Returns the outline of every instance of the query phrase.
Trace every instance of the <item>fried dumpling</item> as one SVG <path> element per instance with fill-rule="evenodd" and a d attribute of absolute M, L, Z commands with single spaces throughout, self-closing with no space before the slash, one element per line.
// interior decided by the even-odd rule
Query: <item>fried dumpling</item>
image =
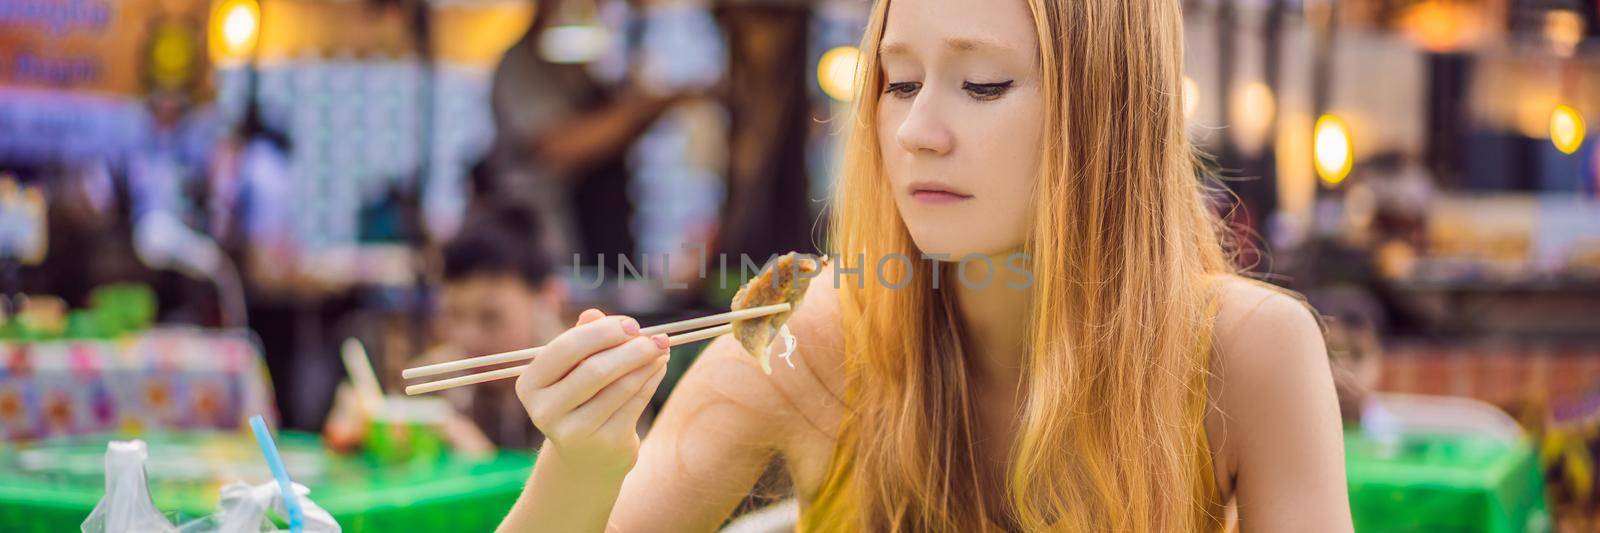
<path fill-rule="evenodd" d="M 769 263 L 767 267 L 740 289 L 733 298 L 731 308 L 737 310 L 786 303 L 791 304 L 791 310 L 782 313 L 732 322 L 734 336 L 747 351 L 759 361 L 763 371 L 771 374 L 770 347 L 775 339 L 781 336 L 785 339 L 785 351 L 779 355 L 787 360 L 794 350 L 796 342 L 785 324 L 804 298 L 811 280 L 828 264 L 828 258 L 790 252 Z"/>

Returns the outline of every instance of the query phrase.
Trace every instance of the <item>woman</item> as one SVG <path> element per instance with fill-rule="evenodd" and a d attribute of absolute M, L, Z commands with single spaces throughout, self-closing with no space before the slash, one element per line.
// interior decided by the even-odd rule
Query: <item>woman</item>
<path fill-rule="evenodd" d="M 771 459 L 780 458 L 796 486 L 802 531 L 1209 530 L 1221 527 L 1224 502 L 1235 501 L 1243 530 L 1350 530 L 1338 410 L 1319 323 L 1300 300 L 1232 275 L 1195 169 L 1182 118 L 1182 22 L 1177 0 L 886 0 L 878 2 L 867 30 L 854 128 L 832 219 L 834 268 L 817 280 L 790 325 L 801 341 L 794 370 L 782 365 L 767 377 L 731 338 L 714 341 L 680 384 L 642 446 L 632 430 L 665 365 L 664 339 L 639 337 L 634 320 L 588 311 L 519 380 L 518 391 L 533 420 L 550 438 L 526 489 L 501 529 L 531 531 L 706 531 L 720 525 Z M 879 279 L 874 267 L 893 254 L 991 258 L 995 268 L 960 271 L 955 264 L 921 261 Z M 1010 268 L 1019 250 L 1029 256 L 1024 269 Z"/>

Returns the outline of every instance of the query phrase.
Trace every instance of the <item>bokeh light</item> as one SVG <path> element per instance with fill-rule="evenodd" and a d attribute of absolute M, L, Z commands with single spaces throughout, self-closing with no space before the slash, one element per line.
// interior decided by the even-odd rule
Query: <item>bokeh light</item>
<path fill-rule="evenodd" d="M 831 98 L 838 101 L 847 102 L 852 101 L 854 94 L 855 77 L 859 58 L 859 52 L 857 48 L 852 46 L 841 46 L 828 50 L 819 60 L 817 73 L 818 83 L 823 92 Z"/>
<path fill-rule="evenodd" d="M 1231 120 L 1230 129 L 1235 140 L 1247 153 L 1255 153 L 1262 149 L 1272 135 L 1272 131 L 1276 114 L 1276 96 L 1271 88 L 1259 81 L 1252 81 L 1231 92 L 1232 107 L 1229 115 Z"/>
<path fill-rule="evenodd" d="M 561 64 L 582 64 L 596 61 L 608 51 L 612 45 L 612 36 L 606 28 L 591 24 L 573 24 L 550 27 L 540 35 L 540 50 L 545 59 L 551 62 Z"/>
<path fill-rule="evenodd" d="M 1573 107 L 1566 105 L 1559 105 L 1551 112 L 1550 123 L 1550 137 L 1552 142 L 1558 150 L 1565 154 L 1573 154 L 1582 146 L 1585 136 L 1585 123 L 1580 113 Z"/>
<path fill-rule="evenodd" d="M 260 30 L 260 7 L 255 0 L 224 0 L 217 5 L 213 13 L 211 24 L 211 49 L 214 61 L 224 65 L 240 63 L 250 57 L 256 46 Z"/>
<path fill-rule="evenodd" d="M 1347 177 L 1353 165 L 1353 151 L 1350 131 L 1348 125 L 1340 118 L 1330 114 L 1319 118 L 1314 127 L 1314 164 L 1319 178 L 1328 186 L 1337 185 Z"/>
<path fill-rule="evenodd" d="M 1192 118 L 1198 109 L 1200 100 L 1200 89 L 1198 83 L 1192 78 L 1188 76 L 1184 76 L 1182 81 L 1183 99 L 1183 109 L 1185 118 Z"/>

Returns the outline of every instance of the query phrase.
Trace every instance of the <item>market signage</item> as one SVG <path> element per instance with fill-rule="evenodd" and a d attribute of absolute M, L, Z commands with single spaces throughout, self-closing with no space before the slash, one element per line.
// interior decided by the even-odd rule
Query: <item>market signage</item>
<path fill-rule="evenodd" d="M 191 103 L 208 97 L 204 43 L 207 2 L 196 0 L 0 0 L 0 163 L 65 160 L 113 152 L 133 141 L 143 113 L 143 98 L 156 92 Z"/>

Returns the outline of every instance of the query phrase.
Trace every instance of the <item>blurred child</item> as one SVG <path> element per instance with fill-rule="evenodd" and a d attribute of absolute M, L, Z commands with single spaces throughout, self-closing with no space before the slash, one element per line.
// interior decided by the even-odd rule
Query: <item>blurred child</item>
<path fill-rule="evenodd" d="M 1358 314 L 1328 316 L 1326 336 L 1332 371 L 1342 419 L 1346 424 L 1359 424 L 1362 412 L 1369 397 L 1381 385 L 1383 358 L 1383 351 L 1378 331 L 1373 323 Z"/>
<path fill-rule="evenodd" d="M 563 311 L 567 297 L 564 283 L 551 275 L 555 264 L 549 253 L 531 236 L 540 235 L 536 216 L 526 210 L 501 208 L 485 219 L 469 222 L 462 232 L 443 248 L 443 280 L 436 322 L 442 345 L 408 367 L 464 357 L 497 353 L 542 345 L 564 329 Z M 442 426 L 446 438 L 459 449 L 473 450 L 486 441 L 502 448 L 536 448 L 543 439 L 526 416 L 514 390 L 514 380 L 503 380 L 445 392 L 461 415 Z M 363 437 L 368 418 L 355 413 L 354 395 L 341 389 L 325 431 L 329 445 L 337 448 L 353 446 Z"/>

